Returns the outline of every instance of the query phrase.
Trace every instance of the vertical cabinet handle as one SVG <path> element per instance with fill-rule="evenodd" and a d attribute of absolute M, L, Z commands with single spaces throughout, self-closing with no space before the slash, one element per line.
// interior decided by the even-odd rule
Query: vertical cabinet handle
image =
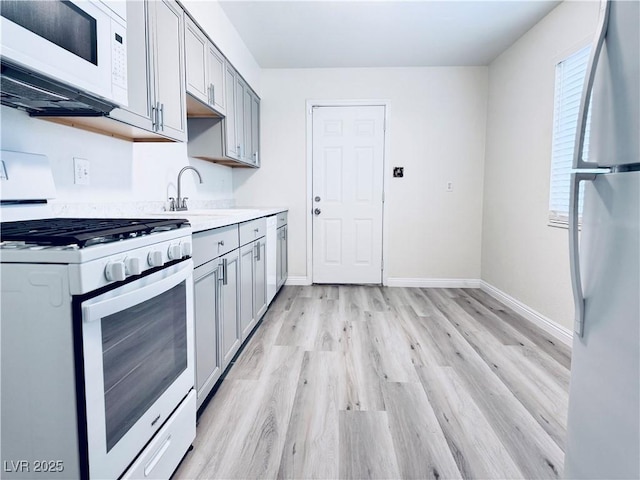
<path fill-rule="evenodd" d="M 215 105 L 215 85 L 213 84 L 211 84 L 211 105 Z"/>
<path fill-rule="evenodd" d="M 153 131 L 157 131 L 157 110 L 155 106 L 152 106 L 151 111 L 152 129 Z"/>
<path fill-rule="evenodd" d="M 223 260 L 222 266 L 223 278 L 223 285 L 227 285 L 228 284 L 228 280 L 227 276 L 228 272 L 228 261 L 225 257 Z"/>
<path fill-rule="evenodd" d="M 261 253 L 260 251 L 261 247 L 261 243 L 259 240 L 255 242 L 254 247 L 256 249 L 255 258 L 258 261 L 260 261 L 261 257 Z"/>
<path fill-rule="evenodd" d="M 160 113 L 161 120 L 160 122 L 161 128 L 164 132 L 164 104 L 162 103 L 160 103 Z"/>

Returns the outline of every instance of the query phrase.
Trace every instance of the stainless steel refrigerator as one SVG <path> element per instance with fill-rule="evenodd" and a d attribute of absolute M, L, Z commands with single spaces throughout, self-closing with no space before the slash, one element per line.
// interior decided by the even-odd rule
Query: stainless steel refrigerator
<path fill-rule="evenodd" d="M 591 53 L 581 104 L 572 178 L 569 228 L 572 278 L 576 309 L 571 371 L 566 453 L 564 474 L 565 478 L 640 479 L 640 139 L 640 3 L 636 0 L 601 2 L 599 27 Z M 591 124 L 588 162 L 584 162 L 582 153 L 587 111 L 591 100 Z M 581 233 L 578 226 L 578 187 L 584 184 L 584 203 Z"/>

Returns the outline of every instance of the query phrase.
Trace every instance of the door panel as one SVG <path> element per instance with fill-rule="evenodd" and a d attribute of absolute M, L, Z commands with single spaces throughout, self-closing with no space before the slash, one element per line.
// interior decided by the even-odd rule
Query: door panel
<path fill-rule="evenodd" d="M 235 159 L 239 159 L 237 147 L 236 106 L 235 99 L 236 77 L 235 71 L 229 65 L 225 70 L 225 83 L 226 87 L 225 91 L 226 101 L 226 116 L 225 120 L 226 142 L 226 152 L 228 156 Z"/>
<path fill-rule="evenodd" d="M 187 91 L 205 103 L 208 103 L 208 93 L 207 74 L 205 68 L 208 42 L 205 36 L 191 20 L 187 17 L 185 28 L 185 43 Z"/>
<path fill-rule="evenodd" d="M 155 34 L 156 48 L 155 62 L 156 66 L 156 98 L 160 105 L 162 113 L 160 115 L 162 127 L 161 132 L 181 140 L 185 139 L 185 124 L 186 118 L 184 114 L 185 104 L 184 68 L 182 51 L 183 41 L 183 13 L 176 3 L 164 1 L 153 2 L 156 10 L 156 30 Z"/>
<path fill-rule="evenodd" d="M 224 80 L 225 80 L 225 65 L 224 58 L 220 52 L 210 43 L 208 46 L 208 59 L 209 79 L 212 86 L 212 94 L 213 106 L 221 113 L 225 113 L 225 108 L 226 100 Z"/>
<path fill-rule="evenodd" d="M 237 284 L 239 269 L 239 251 L 237 248 L 220 259 L 221 265 L 226 259 L 226 268 L 222 274 L 225 275 L 224 280 L 219 282 L 221 287 L 221 316 L 223 351 L 223 368 L 227 366 L 239 348 L 241 339 L 238 303 L 238 284 Z"/>
<path fill-rule="evenodd" d="M 194 300 L 196 366 L 196 389 L 198 393 L 198 407 L 202 404 L 211 388 L 221 373 L 221 359 L 219 353 L 219 334 L 217 326 L 218 297 L 216 291 L 216 285 L 218 281 L 218 270 L 216 261 L 209 264 L 196 268 L 194 272 Z"/>
<path fill-rule="evenodd" d="M 254 252 L 253 242 L 240 248 L 240 319 L 242 338 L 243 342 L 250 332 L 254 322 L 253 295 L 254 274 L 253 270 L 254 266 L 253 260 Z"/>
<path fill-rule="evenodd" d="M 254 266 L 254 317 L 258 322 L 266 310 L 267 306 L 266 281 L 266 246 L 265 237 L 255 242 L 256 246 L 257 254 L 254 258 L 255 261 Z"/>
<path fill-rule="evenodd" d="M 365 106 L 361 107 L 313 107 L 313 197 L 320 197 L 319 201 L 313 201 L 313 283 L 382 283 L 383 164 L 384 160 L 384 124 L 385 106 Z"/>

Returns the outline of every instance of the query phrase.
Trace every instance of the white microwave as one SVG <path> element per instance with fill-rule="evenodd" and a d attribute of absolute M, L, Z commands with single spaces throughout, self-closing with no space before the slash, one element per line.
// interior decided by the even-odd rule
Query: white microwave
<path fill-rule="evenodd" d="M 0 0 L 1 53 L 3 62 L 45 76 L 63 85 L 106 100 L 119 106 L 128 106 L 127 84 L 126 2 L 121 0 L 111 1 L 83 0 Z"/>

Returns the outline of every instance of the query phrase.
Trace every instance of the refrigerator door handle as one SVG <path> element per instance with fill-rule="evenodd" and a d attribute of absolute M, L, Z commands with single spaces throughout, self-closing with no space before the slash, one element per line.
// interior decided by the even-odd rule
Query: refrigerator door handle
<path fill-rule="evenodd" d="M 578 221 L 579 213 L 578 208 L 579 190 L 580 182 L 585 181 L 594 181 L 598 174 L 594 173 L 572 173 L 571 177 L 569 213 L 569 246 L 571 277 L 575 307 L 574 331 L 578 336 L 582 337 L 584 329 L 584 304 L 585 302 L 582 287 L 580 269 L 579 246 L 579 231 Z"/>
<path fill-rule="evenodd" d="M 583 150 L 587 119 L 588 110 L 592 92 L 598 62 L 602 49 L 607 31 L 609 12 L 609 0 L 601 0 L 600 9 L 600 14 L 597 33 L 591 48 L 590 56 L 588 61 L 580 105 L 578 119 L 577 131 L 574 149 L 573 169 L 598 168 L 597 163 L 583 161 Z"/>

